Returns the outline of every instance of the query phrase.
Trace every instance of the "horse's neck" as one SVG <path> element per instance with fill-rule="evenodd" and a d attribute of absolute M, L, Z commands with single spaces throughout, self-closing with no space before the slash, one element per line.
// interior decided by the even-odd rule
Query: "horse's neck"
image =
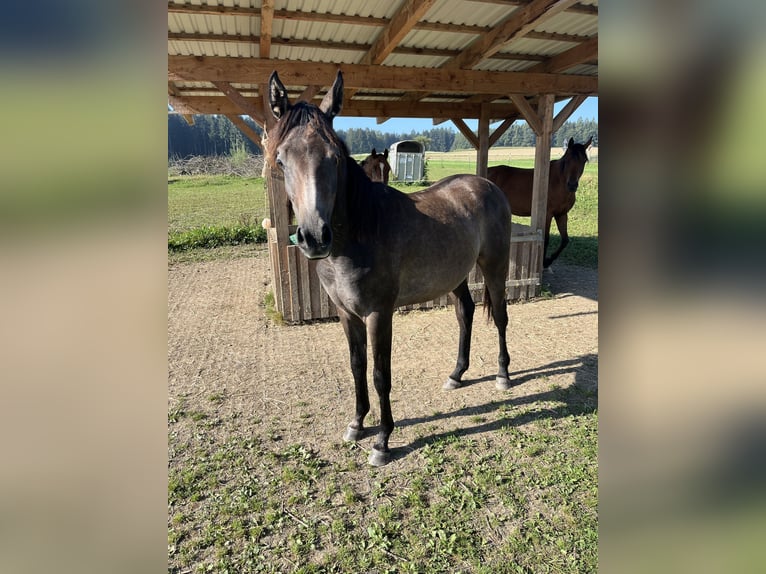
<path fill-rule="evenodd" d="M 563 189 L 563 185 L 565 178 L 564 168 L 565 164 L 565 159 L 563 157 L 556 160 L 551 160 L 549 174 L 549 193 L 558 191 L 559 189 Z"/>

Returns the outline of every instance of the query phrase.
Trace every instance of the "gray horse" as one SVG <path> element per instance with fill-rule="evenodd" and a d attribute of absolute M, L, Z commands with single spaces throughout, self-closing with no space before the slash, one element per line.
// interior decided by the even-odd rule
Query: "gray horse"
<path fill-rule="evenodd" d="M 470 175 L 451 176 L 418 193 L 405 194 L 383 184 L 371 182 L 332 128 L 332 120 L 342 109 L 343 81 L 341 72 L 319 107 L 301 101 L 291 106 L 285 88 L 274 71 L 269 81 L 270 108 L 278 120 L 269 132 L 265 152 L 267 163 L 284 174 L 285 188 L 297 218 L 296 242 L 306 257 L 316 260 L 320 282 L 337 308 L 348 342 L 356 395 L 356 412 L 343 437 L 352 442 L 365 436 L 364 419 L 370 408 L 366 379 L 368 336 L 372 347 L 374 385 L 380 400 L 381 426 L 368 461 L 376 467 L 390 462 L 389 438 L 394 428 L 390 402 L 391 376 L 392 318 L 396 307 L 428 301 L 449 292 L 455 308 L 460 330 L 457 365 L 443 387 L 458 388 L 469 365 L 470 342 L 474 307 L 466 277 L 477 263 L 485 280 L 484 305 L 497 327 L 499 343 L 497 388 L 510 389 L 508 370 L 510 360 L 506 344 L 507 313 L 505 297 L 505 283 L 508 270 L 511 227 L 511 209 L 501 190 L 486 179 Z"/>

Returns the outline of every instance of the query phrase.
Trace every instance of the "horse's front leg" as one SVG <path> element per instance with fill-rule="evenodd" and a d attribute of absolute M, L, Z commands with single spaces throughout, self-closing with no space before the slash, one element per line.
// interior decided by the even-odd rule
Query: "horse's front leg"
<path fill-rule="evenodd" d="M 353 421 L 349 424 L 342 438 L 346 441 L 356 441 L 362 438 L 364 431 L 364 419 L 370 409 L 366 375 L 367 371 L 367 341 L 365 324 L 362 320 L 339 309 L 340 320 L 347 338 L 349 349 L 351 370 L 354 378 L 356 402 L 355 415 Z"/>
<path fill-rule="evenodd" d="M 374 385 L 379 397 L 381 425 L 381 429 L 377 436 L 368 460 L 369 464 L 376 466 L 382 466 L 390 462 L 390 451 L 388 445 L 389 438 L 394 428 L 394 424 L 390 401 L 391 379 L 392 321 L 393 308 L 389 311 L 372 313 L 366 320 L 368 332 L 373 351 L 373 373 Z"/>
<path fill-rule="evenodd" d="M 563 250 L 569 243 L 569 238 L 567 229 L 568 219 L 568 214 L 564 213 L 555 217 L 556 224 L 560 234 L 560 243 L 557 249 L 548 259 L 548 265 L 555 261 Z"/>

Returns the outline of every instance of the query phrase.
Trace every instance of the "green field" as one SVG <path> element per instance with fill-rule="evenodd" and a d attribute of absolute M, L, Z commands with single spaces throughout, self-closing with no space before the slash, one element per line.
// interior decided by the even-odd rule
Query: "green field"
<path fill-rule="evenodd" d="M 228 256 L 232 251 L 227 249 L 199 252 L 196 248 L 201 246 L 222 247 L 266 238 L 259 224 L 268 214 L 265 184 L 263 178 L 241 178 L 226 176 L 174 176 L 168 180 L 168 230 L 171 261 Z M 577 194 L 577 201 L 569 216 L 568 229 L 571 242 L 560 256 L 559 261 L 596 268 L 598 264 L 598 162 L 587 163 Z M 475 172 L 475 163 L 467 152 L 428 153 L 427 166 L 428 179 L 433 182 L 450 175 Z M 533 159 L 523 158 L 508 161 L 502 159 L 503 148 L 493 151 L 489 165 L 504 163 L 520 167 L 533 167 Z M 427 185 L 409 184 L 392 181 L 390 185 L 408 193 L 424 189 Z M 551 227 L 551 243 L 549 251 L 557 246 L 560 238 L 554 221 Z M 529 218 L 515 217 L 513 221 L 528 224 Z M 354 156 L 360 161 L 364 156 Z"/>

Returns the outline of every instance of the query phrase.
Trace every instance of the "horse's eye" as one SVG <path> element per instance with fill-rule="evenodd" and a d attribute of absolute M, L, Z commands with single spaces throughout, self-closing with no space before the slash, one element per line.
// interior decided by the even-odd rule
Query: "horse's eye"
<path fill-rule="evenodd" d="M 281 169 L 284 169 L 284 165 L 281 159 L 277 159 L 276 161 L 276 165 Z"/>

